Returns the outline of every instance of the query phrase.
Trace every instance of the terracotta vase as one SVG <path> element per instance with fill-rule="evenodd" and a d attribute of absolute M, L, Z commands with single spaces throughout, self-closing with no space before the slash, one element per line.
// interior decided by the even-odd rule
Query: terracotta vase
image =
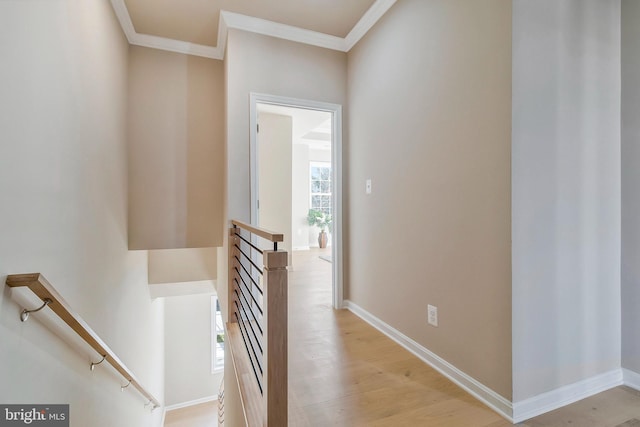
<path fill-rule="evenodd" d="M 319 247 L 322 248 L 327 248 L 328 236 L 326 231 L 321 231 L 319 234 L 318 239 Z"/>

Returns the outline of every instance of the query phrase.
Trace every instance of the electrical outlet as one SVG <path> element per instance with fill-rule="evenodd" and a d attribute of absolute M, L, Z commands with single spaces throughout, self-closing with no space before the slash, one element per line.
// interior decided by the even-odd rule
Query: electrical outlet
<path fill-rule="evenodd" d="M 428 324 L 429 324 L 435 327 L 438 327 L 438 310 L 436 306 L 428 305 Z"/>

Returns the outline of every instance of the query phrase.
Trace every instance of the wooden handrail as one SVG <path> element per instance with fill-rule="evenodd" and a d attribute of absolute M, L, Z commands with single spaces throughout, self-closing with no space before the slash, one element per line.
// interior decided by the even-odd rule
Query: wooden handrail
<path fill-rule="evenodd" d="M 10 275 L 6 278 L 6 285 L 12 288 L 17 288 L 24 287 L 28 288 L 43 301 L 50 300 L 48 307 L 56 314 L 75 332 L 100 355 L 105 356 L 105 360 L 110 364 L 146 398 L 156 407 L 161 406 L 160 402 L 148 391 L 142 386 L 135 376 L 114 353 L 77 313 L 72 310 L 68 304 L 50 283 L 39 273 Z"/>
<path fill-rule="evenodd" d="M 281 233 L 276 233 L 262 228 L 258 228 L 242 222 L 236 220 L 232 220 L 231 223 L 236 226 L 240 228 L 244 229 L 256 235 L 272 242 L 284 242 L 284 235 Z"/>

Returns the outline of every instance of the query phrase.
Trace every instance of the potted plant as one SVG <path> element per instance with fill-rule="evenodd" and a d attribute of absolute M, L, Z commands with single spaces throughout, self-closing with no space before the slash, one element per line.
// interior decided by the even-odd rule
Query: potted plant
<path fill-rule="evenodd" d="M 332 222 L 331 215 L 315 209 L 310 209 L 308 215 L 307 219 L 310 226 L 316 226 L 321 229 L 318 238 L 319 248 L 326 248 L 328 239 L 328 237 L 326 229 L 330 229 Z"/>

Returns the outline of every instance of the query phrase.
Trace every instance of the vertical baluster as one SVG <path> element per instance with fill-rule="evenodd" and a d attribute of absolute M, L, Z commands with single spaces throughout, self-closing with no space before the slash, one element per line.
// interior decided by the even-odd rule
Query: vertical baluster
<path fill-rule="evenodd" d="M 239 243 L 239 239 L 236 234 L 237 228 L 232 226 L 229 233 L 228 252 L 228 293 L 227 298 L 228 304 L 227 308 L 228 322 L 236 322 L 236 318 L 233 314 L 235 310 L 234 300 L 236 299 L 234 290 L 236 285 L 234 279 L 236 276 L 236 272 L 234 267 L 236 262 L 235 256 L 237 251 L 236 247 Z"/>

